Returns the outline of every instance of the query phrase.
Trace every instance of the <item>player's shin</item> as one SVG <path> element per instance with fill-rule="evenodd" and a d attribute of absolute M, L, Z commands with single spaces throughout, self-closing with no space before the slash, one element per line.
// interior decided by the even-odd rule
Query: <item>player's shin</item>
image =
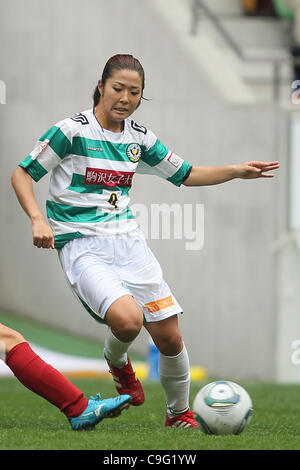
<path fill-rule="evenodd" d="M 111 328 L 108 328 L 105 340 L 104 350 L 104 354 L 107 360 L 113 365 L 120 368 L 127 364 L 127 352 L 132 342 L 125 342 L 121 341 L 112 333 Z"/>
<path fill-rule="evenodd" d="M 114 336 L 110 328 L 109 327 L 105 342 L 104 353 L 117 390 L 120 395 L 131 395 L 131 404 L 135 406 L 139 406 L 143 404 L 145 399 L 142 385 L 139 380 L 138 380 L 132 367 L 130 359 L 127 354 L 127 351 L 132 342 L 125 343 L 119 340 Z"/>
<path fill-rule="evenodd" d="M 31 348 L 29 344 L 25 341 L 14 346 L 6 355 L 6 363 L 20 382 L 26 387 L 35 393 L 41 396 L 57 407 L 69 418 L 80 415 L 86 407 L 88 402 L 81 391 L 77 388 L 57 370 L 42 360 Z"/>
<path fill-rule="evenodd" d="M 190 368 L 188 354 L 184 345 L 183 348 L 179 354 L 175 356 L 166 356 L 160 353 L 159 358 L 159 368 L 160 380 L 165 392 L 168 416 L 175 416 L 183 413 L 189 409 L 190 376 Z"/>

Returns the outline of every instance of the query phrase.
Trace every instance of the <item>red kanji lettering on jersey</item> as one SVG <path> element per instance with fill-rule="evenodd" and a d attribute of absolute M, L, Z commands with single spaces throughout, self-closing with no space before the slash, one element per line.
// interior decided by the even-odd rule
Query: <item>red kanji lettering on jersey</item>
<path fill-rule="evenodd" d="M 104 169 L 90 168 L 86 168 L 85 179 L 85 184 L 89 185 L 93 184 L 110 187 L 115 187 L 119 186 L 123 187 L 132 185 L 132 180 L 135 172 L 116 171 Z"/>

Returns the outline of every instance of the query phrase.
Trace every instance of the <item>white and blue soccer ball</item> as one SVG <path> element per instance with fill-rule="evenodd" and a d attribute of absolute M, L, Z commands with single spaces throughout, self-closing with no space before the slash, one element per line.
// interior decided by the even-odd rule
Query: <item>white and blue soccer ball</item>
<path fill-rule="evenodd" d="M 201 430 L 207 434 L 215 434 L 219 435 L 226 434 L 240 434 L 248 425 L 251 419 L 252 413 L 252 401 L 247 391 L 242 387 L 234 382 L 222 380 L 213 382 L 206 385 L 197 393 L 193 403 L 193 410 L 197 421 Z"/>

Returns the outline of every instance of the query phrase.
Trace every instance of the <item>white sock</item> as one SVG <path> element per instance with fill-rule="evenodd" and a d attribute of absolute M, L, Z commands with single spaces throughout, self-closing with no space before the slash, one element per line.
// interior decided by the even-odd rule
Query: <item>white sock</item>
<path fill-rule="evenodd" d="M 184 345 L 182 350 L 177 356 L 165 356 L 160 353 L 159 358 L 159 370 L 161 383 L 165 391 L 168 416 L 172 417 L 183 413 L 189 409 L 190 376 L 190 367 L 188 354 Z"/>
<path fill-rule="evenodd" d="M 105 339 L 104 350 L 104 354 L 108 361 L 113 365 L 120 368 L 127 364 L 127 352 L 132 342 L 123 342 L 116 338 L 109 327 Z"/>

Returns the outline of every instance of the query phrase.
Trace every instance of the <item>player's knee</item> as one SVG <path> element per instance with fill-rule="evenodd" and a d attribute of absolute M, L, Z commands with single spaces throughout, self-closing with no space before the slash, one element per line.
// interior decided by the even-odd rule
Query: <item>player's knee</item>
<path fill-rule="evenodd" d="M 112 327 L 112 330 L 119 340 L 127 342 L 133 341 L 136 338 L 140 331 L 142 327 L 142 320 L 139 320 L 141 319 L 134 317 L 136 318 L 129 318 L 123 319 L 114 327 Z"/>
<path fill-rule="evenodd" d="M 109 325 L 117 338 L 122 341 L 127 342 L 133 341 L 139 333 L 143 325 L 143 318 L 142 313 L 136 312 L 128 312 L 126 313 L 116 313 L 112 316 L 108 317 L 110 318 Z"/>
<path fill-rule="evenodd" d="M 2 344 L 4 347 L 6 353 L 10 351 L 13 347 L 20 343 L 25 341 L 25 338 L 18 332 L 10 328 L 9 328 L 2 324 L 0 324 L 0 340 Z"/>
<path fill-rule="evenodd" d="M 169 356 L 174 356 L 180 353 L 182 349 L 183 345 L 182 335 L 181 334 L 179 330 L 167 335 L 163 335 L 159 338 L 158 343 L 158 348 L 162 354 Z"/>
<path fill-rule="evenodd" d="M 106 320 L 112 331 L 118 339 L 125 342 L 129 342 L 134 340 L 139 333 L 143 325 L 143 314 L 139 306 L 130 300 L 129 302 L 122 302 L 123 300 L 127 300 L 123 298 L 121 302 L 115 302 L 107 312 L 106 315 Z"/>

